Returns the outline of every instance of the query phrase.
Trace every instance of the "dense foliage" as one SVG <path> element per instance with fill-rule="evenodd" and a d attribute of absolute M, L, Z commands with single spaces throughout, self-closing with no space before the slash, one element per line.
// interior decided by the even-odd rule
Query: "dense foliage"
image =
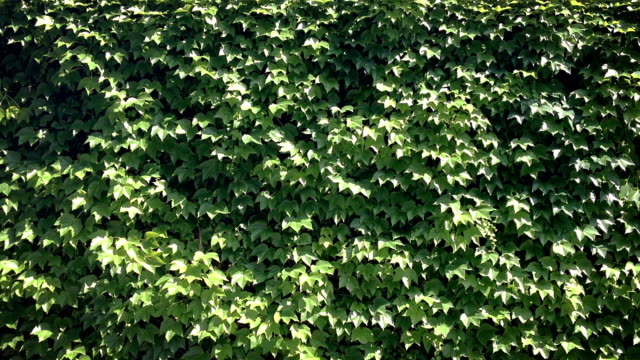
<path fill-rule="evenodd" d="M 637 2 L 557 1 L 279 1 L 206 3 L 67 1 L 5 2 L 0 18 L 0 358 L 45 359 L 427 359 L 431 358 L 508 359 L 640 359 L 640 174 L 637 169 L 640 140 L 640 6 Z"/>

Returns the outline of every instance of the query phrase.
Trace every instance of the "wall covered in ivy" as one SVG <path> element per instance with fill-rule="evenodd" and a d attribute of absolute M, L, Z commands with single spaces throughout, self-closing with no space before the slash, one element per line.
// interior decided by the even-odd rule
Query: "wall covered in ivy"
<path fill-rule="evenodd" d="M 640 4 L 636 1 L 278 1 L 142 2 L 48 0 L 36 2 L 5 1 L 0 16 L 0 358 L 19 359 L 640 359 L 640 123 Z"/>

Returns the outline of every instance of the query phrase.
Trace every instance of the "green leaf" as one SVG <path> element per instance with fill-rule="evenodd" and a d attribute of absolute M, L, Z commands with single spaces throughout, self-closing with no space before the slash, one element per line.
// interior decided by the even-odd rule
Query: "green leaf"
<path fill-rule="evenodd" d="M 43 329 L 41 325 L 37 325 L 39 326 L 34 327 L 32 331 L 31 332 L 32 335 L 36 335 L 38 338 L 38 342 L 43 342 L 55 334 L 51 331 L 46 329 Z"/>
<path fill-rule="evenodd" d="M 259 140 L 252 136 L 247 134 L 244 134 L 242 137 L 242 141 L 244 144 L 253 143 L 260 145 L 261 145 L 261 142 Z"/>
<path fill-rule="evenodd" d="M 331 263 L 323 260 L 320 260 L 315 263 L 317 264 L 312 265 L 311 270 L 312 272 L 316 272 L 324 274 L 333 274 L 335 270 L 335 269 Z"/>
<path fill-rule="evenodd" d="M 206 285 L 210 287 L 215 286 L 222 286 L 228 279 L 225 274 L 221 271 L 217 269 L 212 269 L 207 275 L 205 279 L 205 281 Z"/>
<path fill-rule="evenodd" d="M 229 210 L 224 205 L 218 204 L 206 203 L 202 203 L 198 211 L 198 216 L 200 217 L 206 214 L 210 219 L 214 219 L 218 215 L 222 214 L 223 215 L 230 214 Z"/>
<path fill-rule="evenodd" d="M 289 217 L 284 219 L 282 225 L 284 231 L 288 228 L 293 229 L 298 234 L 303 227 L 309 230 L 313 230 L 313 226 L 311 218 L 293 218 Z"/>
<path fill-rule="evenodd" d="M 53 17 L 49 16 L 42 16 L 37 18 L 35 26 L 37 27 L 44 26 L 45 26 L 46 29 L 50 29 L 55 24 L 54 19 Z"/>
<path fill-rule="evenodd" d="M 368 344 L 373 342 L 374 340 L 373 334 L 370 329 L 358 327 L 353 330 L 352 335 L 351 337 L 353 341 L 357 341 L 363 344 Z"/>
<path fill-rule="evenodd" d="M 440 324 L 434 327 L 434 333 L 438 336 L 442 336 L 440 337 L 446 338 L 450 331 L 451 331 L 451 327 L 447 324 L 442 323 L 444 324 Z"/>

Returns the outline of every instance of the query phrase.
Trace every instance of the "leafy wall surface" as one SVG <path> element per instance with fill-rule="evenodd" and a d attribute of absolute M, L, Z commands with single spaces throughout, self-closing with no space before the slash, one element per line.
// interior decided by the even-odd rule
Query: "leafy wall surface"
<path fill-rule="evenodd" d="M 640 359 L 640 202 L 638 162 L 640 120 L 640 7 L 637 2 L 557 1 L 474 2 L 462 1 L 319 1 L 188 3 L 86 1 L 5 2 L 0 27 L 0 314 L 0 357 L 11 359 L 464 359 Z"/>

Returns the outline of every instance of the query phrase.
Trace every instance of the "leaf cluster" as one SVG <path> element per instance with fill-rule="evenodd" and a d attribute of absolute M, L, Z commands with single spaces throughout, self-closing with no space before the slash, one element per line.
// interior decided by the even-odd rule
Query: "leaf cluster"
<path fill-rule="evenodd" d="M 174 2 L 48 0 L 31 3 L 14 1 L 0 17 L 0 292 L 0 359 L 535 359 L 640 359 L 640 68 L 639 7 L 637 0 L 610 1 L 467 1 L 205 1 Z"/>

